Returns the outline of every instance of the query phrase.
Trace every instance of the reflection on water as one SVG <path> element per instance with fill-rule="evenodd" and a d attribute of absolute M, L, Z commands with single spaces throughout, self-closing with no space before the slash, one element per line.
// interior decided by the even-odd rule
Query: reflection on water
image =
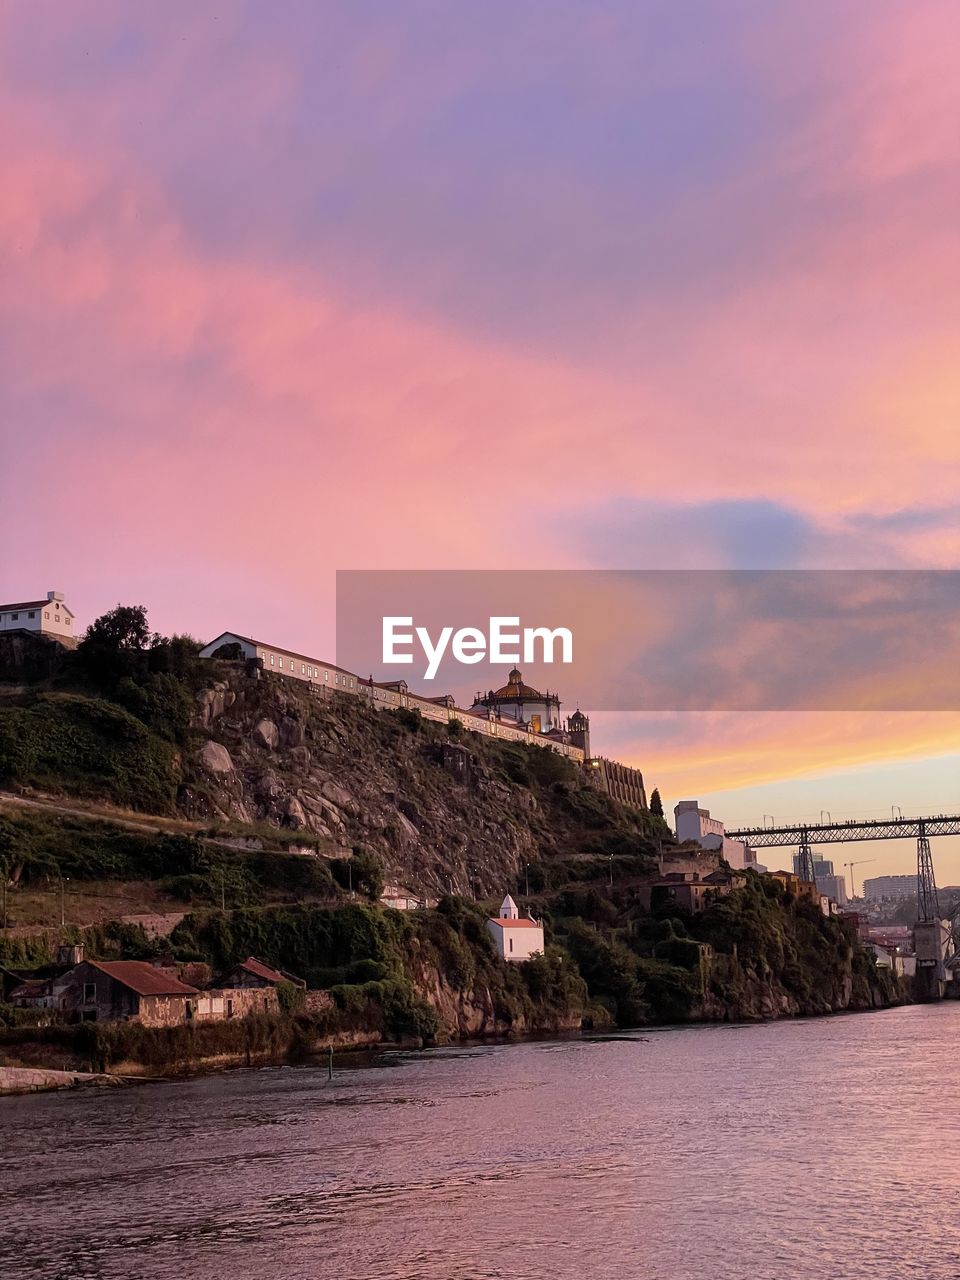
<path fill-rule="evenodd" d="M 865 1277 L 952 1280 L 960 1273 L 956 1148 L 960 1004 L 751 1027 L 684 1028 L 583 1041 L 503 1046 L 394 1057 L 384 1069 L 342 1072 L 330 1083 L 325 1068 L 270 1069 L 113 1091 L 48 1095 L 0 1101 L 0 1277 L 52 1280 L 307 1280 L 452 1280 L 613 1277 L 642 1280 L 841 1280 Z"/>

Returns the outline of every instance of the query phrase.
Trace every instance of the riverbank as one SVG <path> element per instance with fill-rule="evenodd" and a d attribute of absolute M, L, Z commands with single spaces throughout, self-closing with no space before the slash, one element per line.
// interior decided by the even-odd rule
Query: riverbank
<path fill-rule="evenodd" d="M 334 1054 L 337 1068 L 391 1052 L 531 1043 L 546 1040 L 590 1041 L 616 1035 L 700 1026 L 747 1026 L 880 1011 L 910 1002 L 905 999 L 894 1002 L 804 1013 L 772 1008 L 767 1016 L 696 1018 L 673 1022 L 650 1022 L 618 1028 L 608 1019 L 575 1026 L 552 1025 L 539 1028 L 499 1028 L 493 1032 L 434 1041 L 415 1036 L 392 1037 L 381 1028 L 357 1026 L 333 1032 L 321 1028 L 311 1017 L 257 1015 L 228 1022 L 154 1029 L 136 1023 L 64 1024 L 0 1029 L 0 1058 L 8 1063 L 0 1072 L 21 1073 L 25 1089 L 0 1087 L 0 1094 L 94 1083 L 121 1083 L 133 1080 L 152 1081 L 215 1074 L 240 1069 L 294 1065 L 326 1066 Z"/>
<path fill-rule="evenodd" d="M 20 1067 L 0 1066 L 0 1097 L 86 1087 L 114 1087 L 126 1082 L 118 1075 Z"/>

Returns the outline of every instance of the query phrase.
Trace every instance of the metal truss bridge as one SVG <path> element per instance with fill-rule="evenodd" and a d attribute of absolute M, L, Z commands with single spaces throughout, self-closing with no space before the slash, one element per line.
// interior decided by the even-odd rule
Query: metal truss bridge
<path fill-rule="evenodd" d="M 960 815 L 940 815 L 906 818 L 902 816 L 876 820 L 799 824 L 742 829 L 727 833 L 732 837 L 746 841 L 753 849 L 794 846 L 798 851 L 797 866 L 801 879 L 816 882 L 816 865 L 811 846 L 876 840 L 915 839 L 917 847 L 917 919 L 914 928 L 916 963 L 915 991 L 921 999 L 936 999 L 943 995 L 949 980 L 960 981 L 960 903 L 945 918 L 940 907 L 929 837 L 960 835 Z M 853 863 L 847 863 L 852 875 Z"/>
<path fill-rule="evenodd" d="M 940 835 L 960 835 L 960 815 L 936 815 L 916 818 L 897 818 L 836 823 L 798 824 L 742 829 L 725 833 L 730 837 L 746 841 L 753 849 L 792 846 L 799 847 L 823 844 L 898 839 L 922 839 Z"/>

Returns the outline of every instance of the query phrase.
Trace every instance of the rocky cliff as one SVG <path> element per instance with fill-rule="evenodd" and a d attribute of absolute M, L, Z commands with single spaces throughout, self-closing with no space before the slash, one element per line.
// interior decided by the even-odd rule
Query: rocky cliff
<path fill-rule="evenodd" d="M 267 823 L 317 841 L 327 850 L 367 848 L 382 858 L 389 879 L 430 897 L 449 892 L 486 896 L 515 887 L 524 864 L 615 847 L 640 855 L 653 853 L 650 815 L 628 811 L 591 786 L 585 771 L 546 749 L 494 742 L 468 733 L 451 737 L 446 727 L 429 724 L 408 713 L 373 710 L 348 695 L 321 694 L 277 677 L 252 678 L 236 670 L 199 691 L 193 745 L 185 757 L 177 804 L 181 813 L 207 822 Z"/>

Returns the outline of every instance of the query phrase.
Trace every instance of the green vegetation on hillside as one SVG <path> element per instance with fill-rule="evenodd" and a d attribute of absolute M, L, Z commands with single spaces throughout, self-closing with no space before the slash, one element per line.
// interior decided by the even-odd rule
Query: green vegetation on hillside
<path fill-rule="evenodd" d="M 669 903 L 647 912 L 641 904 L 643 886 L 657 873 L 656 851 L 672 839 L 660 814 L 626 808 L 592 785 L 586 770 L 548 749 L 492 739 L 403 710 L 383 713 L 338 693 L 327 697 L 269 675 L 254 680 L 239 664 L 201 662 L 192 639 L 150 636 L 144 609 L 120 606 L 95 624 L 78 649 L 38 683 L 9 687 L 0 708 L 0 781 L 180 817 L 167 826 L 209 825 L 207 833 L 133 831 L 116 822 L 11 808 L 0 820 L 0 866 L 14 911 L 16 895 L 36 890 L 52 897 L 50 884 L 135 886 L 190 913 L 163 944 L 181 961 L 204 961 L 217 971 L 252 953 L 331 993 L 323 1015 L 283 1011 L 286 1039 L 347 1031 L 429 1040 L 477 1029 L 537 1029 L 714 1018 L 747 1018 L 887 1003 L 899 994 L 845 927 L 772 881 L 749 873 L 746 886 L 689 917 Z M 498 960 L 484 921 L 507 890 L 545 922 L 546 955 L 522 966 Z M 162 946 L 134 925 L 113 921 L 65 935 L 85 942 L 90 957 L 150 957 Z M 376 906 L 386 874 L 441 899 L 438 909 L 399 913 Z M 57 934 L 0 939 L 0 964 L 13 967 L 51 961 Z M 96 1032 L 96 1050 L 110 1059 L 131 1049 L 133 1032 Z M 306 846 L 306 855 L 285 851 L 293 840 Z M 215 744 L 213 769 L 202 757 Z"/>
<path fill-rule="evenodd" d="M 76 889 L 88 882 L 156 882 L 175 904 L 250 906 L 269 900 L 337 899 L 342 895 L 337 883 L 352 879 L 355 890 L 376 897 L 382 884 L 382 873 L 376 859 L 359 851 L 352 876 L 344 870 L 345 860 L 328 861 L 314 856 L 264 849 L 230 848 L 195 835 L 140 832 L 109 822 L 75 816 L 60 816 L 41 810 L 10 810 L 0 816 L 0 871 L 8 880 L 8 914 L 16 915 L 17 894 L 59 883 L 61 878 Z"/>
<path fill-rule="evenodd" d="M 23 706 L 5 707 L 0 715 L 0 784 L 16 783 L 54 792 L 63 792 L 80 797 L 106 798 L 121 806 L 163 814 L 174 812 L 178 781 L 177 755 L 173 745 L 147 728 L 141 720 L 120 706 L 99 698 L 70 693 L 40 693 Z"/>

